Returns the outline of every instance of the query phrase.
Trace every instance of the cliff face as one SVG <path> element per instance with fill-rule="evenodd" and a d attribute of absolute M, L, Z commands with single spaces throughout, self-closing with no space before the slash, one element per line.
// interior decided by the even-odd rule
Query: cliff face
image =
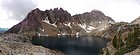
<path fill-rule="evenodd" d="M 56 8 L 48 10 L 42 11 L 37 8 L 36 9 L 31 11 L 24 20 L 19 23 L 18 24 L 14 26 L 6 32 L 4 33 L 15 33 L 19 34 L 23 33 L 21 34 L 36 35 L 41 35 L 46 36 L 51 35 L 49 36 L 65 35 L 77 35 L 77 36 L 81 35 L 94 34 L 99 33 L 104 30 L 108 28 L 111 24 L 115 22 L 114 20 L 109 17 L 104 15 L 101 11 L 96 10 L 90 11 L 92 12 L 87 12 L 85 13 L 72 16 L 71 15 L 71 14 L 61 8 Z"/>

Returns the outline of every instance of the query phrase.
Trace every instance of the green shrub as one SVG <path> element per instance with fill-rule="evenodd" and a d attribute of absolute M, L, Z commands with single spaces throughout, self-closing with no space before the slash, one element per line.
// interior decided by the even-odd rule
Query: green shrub
<path fill-rule="evenodd" d="M 128 52 L 133 51 L 136 47 L 137 49 L 138 44 L 139 46 L 140 40 L 138 37 L 140 36 L 140 32 L 138 27 L 134 27 L 133 31 L 132 31 L 129 33 L 127 39 L 126 37 L 126 42 L 127 43 L 123 43 L 121 37 L 120 39 L 120 35 L 117 40 L 116 36 L 114 36 L 113 43 L 113 45 L 117 50 L 115 54 L 116 55 L 122 55 Z M 123 45 L 125 44 L 125 46 Z"/>
<path fill-rule="evenodd" d="M 124 44 L 121 38 L 120 37 L 119 35 L 117 39 L 117 36 L 115 35 L 113 39 L 113 44 L 114 48 L 118 49 L 119 48 L 123 46 Z"/>
<path fill-rule="evenodd" d="M 118 50 L 116 52 L 114 55 L 122 55 L 128 52 L 132 51 L 136 48 L 138 47 L 136 46 L 128 46 L 126 47 L 122 47 Z"/>

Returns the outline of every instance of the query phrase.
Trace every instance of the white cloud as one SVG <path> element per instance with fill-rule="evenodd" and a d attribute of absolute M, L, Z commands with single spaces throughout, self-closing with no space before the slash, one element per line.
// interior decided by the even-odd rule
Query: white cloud
<path fill-rule="evenodd" d="M 139 16 L 140 16 L 140 3 L 139 3 L 140 1 L 138 0 L 38 0 L 38 7 L 42 9 L 43 10 L 52 8 L 61 7 L 68 11 L 69 12 L 73 15 L 85 12 L 89 12 L 94 9 L 96 9 L 100 10 L 108 16 L 112 17 L 115 21 L 121 21 L 130 22 Z"/>
<path fill-rule="evenodd" d="M 126 1 L 123 1 L 119 2 L 121 1 L 113 2 L 112 3 L 105 6 L 103 7 L 107 9 L 104 10 L 103 8 L 100 10 L 104 11 L 105 14 L 113 18 L 114 20 L 119 21 L 123 21 L 130 22 L 135 19 L 139 16 L 140 16 L 140 5 L 139 5 L 136 3 L 132 1 L 128 1 L 124 0 Z"/>
<path fill-rule="evenodd" d="M 1 0 L 0 5 L 1 8 L 6 11 L 9 16 L 10 14 L 9 18 L 19 20 L 19 21 L 25 18 L 26 14 L 37 6 L 36 5 L 32 0 Z"/>
<path fill-rule="evenodd" d="M 35 8 L 36 7 L 36 3 L 35 5 L 32 0 L 0 0 L 0 27 L 8 27 L 9 28 L 16 24 L 20 21 L 24 19 L 28 12 Z"/>
<path fill-rule="evenodd" d="M 108 16 L 112 17 L 115 21 L 123 21 L 130 22 L 140 16 L 140 1 L 138 0 L 33 0 L 36 4 L 37 2 L 37 7 L 38 7 L 43 10 L 49 9 L 53 8 L 52 9 L 57 7 L 61 7 L 69 12 L 73 15 L 86 12 L 90 12 L 91 10 L 96 9 L 100 10 Z M 1 18 L 5 17 L 2 15 L 1 14 L 4 14 L 2 13 L 0 13 L 0 14 Z M 2 26 L 2 25 L 0 22 L 0 26 Z M 0 9 L 2 9 L 1 7 Z M 4 21 L 3 23 L 5 23 Z M 1 22 L 1 20 L 0 21 Z"/>
<path fill-rule="evenodd" d="M 1 20 L 0 23 L 0 27 L 3 28 L 8 28 L 12 27 L 12 26 L 17 24 L 18 23 L 20 22 L 13 19 L 8 19 L 6 20 Z"/>
<path fill-rule="evenodd" d="M 17 21 L 14 19 L 9 19 L 6 12 L 0 9 L 0 12 L 3 12 L 1 13 L 0 14 L 0 28 L 9 28 L 18 23 L 20 22 L 18 21 Z"/>

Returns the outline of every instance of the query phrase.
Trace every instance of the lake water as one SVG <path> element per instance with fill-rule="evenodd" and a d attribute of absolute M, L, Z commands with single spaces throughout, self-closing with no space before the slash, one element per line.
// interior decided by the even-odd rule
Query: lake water
<path fill-rule="evenodd" d="M 101 48 L 106 47 L 107 43 L 109 40 L 101 37 L 79 37 L 65 36 L 51 37 L 53 36 L 40 36 L 33 38 L 33 39 L 32 43 L 36 45 L 41 45 L 48 48 L 61 51 L 67 55 L 98 55 L 99 52 Z"/>

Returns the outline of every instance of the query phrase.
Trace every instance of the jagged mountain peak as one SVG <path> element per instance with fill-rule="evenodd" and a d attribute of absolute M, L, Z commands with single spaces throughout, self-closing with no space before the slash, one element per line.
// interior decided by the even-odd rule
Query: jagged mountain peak
<path fill-rule="evenodd" d="M 107 16 L 103 13 L 102 12 L 102 11 L 97 10 L 93 10 L 90 12 L 86 12 L 82 14 L 79 14 L 72 16 L 75 17 L 79 18 L 77 17 L 81 18 L 85 18 L 90 21 L 87 22 L 92 21 L 90 22 L 97 21 L 101 21 L 99 22 L 104 21 L 110 21 L 115 22 L 113 19 Z"/>
<path fill-rule="evenodd" d="M 100 16 L 106 16 L 101 12 L 103 11 L 97 10 L 93 10 L 89 13 Z"/>
<path fill-rule="evenodd" d="M 29 13 L 25 19 L 16 25 L 14 26 L 5 33 L 16 33 L 32 35 L 50 35 L 48 36 L 52 35 L 50 36 L 65 35 L 87 35 L 87 33 L 91 33 L 93 31 L 99 32 L 106 29 L 110 24 L 114 22 L 114 20 L 109 17 L 104 15 L 101 11 L 92 11 L 90 12 L 77 15 L 71 16 L 71 14 L 65 10 L 61 8 L 56 8 L 48 10 L 42 11 L 38 8 L 35 9 L 30 12 Z"/>

